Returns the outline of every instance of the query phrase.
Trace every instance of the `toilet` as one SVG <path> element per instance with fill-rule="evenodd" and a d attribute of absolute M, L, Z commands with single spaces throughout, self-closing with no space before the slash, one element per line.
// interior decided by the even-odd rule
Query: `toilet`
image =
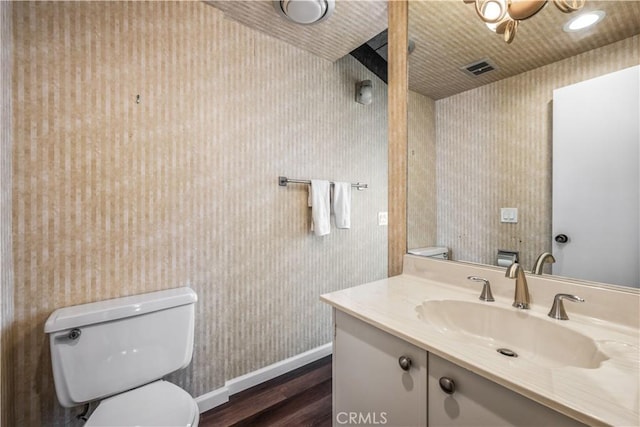
<path fill-rule="evenodd" d="M 408 250 L 409 254 L 441 259 L 449 259 L 449 248 L 445 247 L 438 247 L 432 246 L 434 247 L 425 247 L 412 249 Z"/>
<path fill-rule="evenodd" d="M 160 378 L 170 373 L 188 366 L 192 358 L 194 338 L 194 311 L 197 295 L 192 289 L 185 287 L 62 308 L 54 311 L 45 323 L 45 333 L 49 335 L 54 380 L 57 398 L 63 407 L 73 407 L 100 400 L 97 407 L 90 415 L 85 426 L 173 426 L 197 427 L 199 419 L 198 406 L 190 394 L 181 388 Z"/>

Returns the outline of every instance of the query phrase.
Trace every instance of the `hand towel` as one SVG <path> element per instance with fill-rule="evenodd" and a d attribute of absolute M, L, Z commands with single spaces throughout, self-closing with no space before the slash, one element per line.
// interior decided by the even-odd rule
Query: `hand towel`
<path fill-rule="evenodd" d="M 337 182 L 334 184 L 333 195 L 333 211 L 335 215 L 335 223 L 337 228 L 344 229 L 350 229 L 351 199 L 351 183 L 347 182 Z"/>
<path fill-rule="evenodd" d="M 316 236 L 322 236 L 330 233 L 330 185 L 329 181 L 312 179 L 309 189 L 309 205 L 312 209 L 312 214 L 311 231 L 314 231 Z"/>

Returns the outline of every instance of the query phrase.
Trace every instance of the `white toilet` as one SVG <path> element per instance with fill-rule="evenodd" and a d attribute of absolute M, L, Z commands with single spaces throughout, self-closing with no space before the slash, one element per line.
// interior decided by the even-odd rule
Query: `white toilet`
<path fill-rule="evenodd" d="M 194 307 L 198 296 L 189 287 L 168 290 L 63 308 L 53 312 L 45 323 L 45 333 L 49 334 L 55 389 L 60 404 L 65 407 L 72 407 L 98 400 L 102 400 L 87 421 L 85 426 L 175 426 L 194 427 L 198 425 L 199 413 L 196 402 L 186 391 L 171 383 L 160 379 L 165 375 L 188 366 L 192 358 L 194 337 Z"/>
<path fill-rule="evenodd" d="M 441 259 L 449 259 L 449 248 L 445 247 L 425 247 L 421 248 L 409 249 L 408 252 L 409 254 Z"/>

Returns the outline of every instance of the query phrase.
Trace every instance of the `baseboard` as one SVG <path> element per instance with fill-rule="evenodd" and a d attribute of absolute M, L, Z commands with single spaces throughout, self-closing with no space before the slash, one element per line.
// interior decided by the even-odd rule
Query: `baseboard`
<path fill-rule="evenodd" d="M 198 407 L 199 413 L 203 413 L 207 411 L 225 403 L 229 401 L 229 396 L 230 396 L 228 388 L 225 386 L 195 398 Z"/>
<path fill-rule="evenodd" d="M 220 388 L 200 396 L 195 399 L 201 414 L 222 404 L 228 402 L 230 396 L 286 373 L 329 355 L 332 353 L 332 343 L 328 343 L 308 351 L 289 358 L 233 379 L 226 381 L 224 386 Z"/>

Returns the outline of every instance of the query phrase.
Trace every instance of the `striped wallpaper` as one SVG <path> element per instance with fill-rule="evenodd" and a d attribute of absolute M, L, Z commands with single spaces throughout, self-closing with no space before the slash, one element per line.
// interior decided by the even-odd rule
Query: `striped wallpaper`
<path fill-rule="evenodd" d="M 436 151 L 436 186 L 427 183 L 428 191 L 435 191 L 437 195 L 437 243 L 451 248 L 454 259 L 495 264 L 497 249 L 520 250 L 521 261 L 528 271 L 539 253 L 551 250 L 551 155 L 552 151 L 551 128 L 553 89 L 582 81 L 640 63 L 640 36 L 635 36 L 489 85 L 436 101 L 435 106 Z M 519 223 L 515 224 L 499 223 L 500 207 L 517 207 Z"/>
<path fill-rule="evenodd" d="M 1 331 L 0 346 L 0 425 L 9 426 L 8 412 L 11 404 L 10 399 L 12 390 L 10 340 L 10 324 L 13 308 L 13 272 L 11 248 L 11 144 L 11 51 L 11 2 L 0 2 L 0 45 L 2 49 L 0 53 L 0 184 L 0 327 Z"/>
<path fill-rule="evenodd" d="M 435 191 L 436 179 L 435 159 L 436 155 L 435 108 L 435 101 L 423 95 L 410 91 L 408 99 L 408 123 L 407 184 L 407 249 L 410 249 L 434 245 L 437 236 L 436 219 L 436 208 L 437 204 Z"/>
<path fill-rule="evenodd" d="M 170 377 L 196 397 L 213 390 L 228 380 L 331 341 L 330 310 L 317 299 L 320 294 L 387 276 L 387 228 L 377 226 L 377 212 L 387 210 L 387 101 L 385 85 L 350 57 L 331 63 L 225 19 L 219 10 L 199 2 L 26 2 L 13 4 L 12 185 L 14 296 L 12 323 L 13 389 L 10 398 L 12 426 L 65 425 L 79 409 L 63 410 L 55 399 L 47 338 L 42 331 L 45 319 L 57 307 L 181 286 L 192 286 L 198 294 L 194 359 L 189 368 Z M 353 193 L 352 228 L 318 238 L 310 234 L 305 185 L 277 186 L 277 175 L 367 182 L 370 189 Z M 374 102 L 366 107 L 354 101 L 355 83 L 364 79 L 374 80 Z"/>

